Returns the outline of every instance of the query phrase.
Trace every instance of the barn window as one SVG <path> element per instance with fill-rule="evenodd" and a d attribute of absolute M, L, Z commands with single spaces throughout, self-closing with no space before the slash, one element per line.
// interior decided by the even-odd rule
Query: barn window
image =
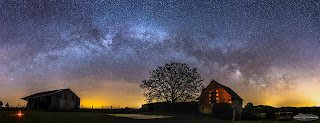
<path fill-rule="evenodd" d="M 216 93 L 216 96 L 219 96 L 219 93 Z"/>
<path fill-rule="evenodd" d="M 211 94 L 209 94 L 209 99 L 208 97 L 209 101 L 208 101 L 210 105 L 212 101 L 211 98 Z"/>
<path fill-rule="evenodd" d="M 211 95 L 212 91 L 210 89 L 209 91 L 209 104 L 211 104 Z"/>
<path fill-rule="evenodd" d="M 217 96 L 216 101 L 218 104 L 219 102 L 219 98 Z"/>

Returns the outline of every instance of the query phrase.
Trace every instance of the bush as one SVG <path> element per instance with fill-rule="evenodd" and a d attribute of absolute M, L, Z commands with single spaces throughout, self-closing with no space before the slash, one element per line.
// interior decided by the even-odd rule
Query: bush
<path fill-rule="evenodd" d="M 247 120 L 258 120 L 259 118 L 258 113 L 252 110 L 244 109 L 242 113 L 242 119 Z"/>
<path fill-rule="evenodd" d="M 233 110 L 230 104 L 226 103 L 218 103 L 214 105 L 212 109 L 212 113 L 214 117 L 227 120 L 231 120 L 233 117 Z"/>

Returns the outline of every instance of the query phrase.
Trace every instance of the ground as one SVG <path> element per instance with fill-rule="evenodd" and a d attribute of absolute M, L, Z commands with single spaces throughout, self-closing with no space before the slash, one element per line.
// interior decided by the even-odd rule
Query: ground
<path fill-rule="evenodd" d="M 183 123 L 210 123 L 208 122 L 215 123 L 231 123 L 232 121 L 214 119 L 208 116 L 197 115 L 185 114 L 167 114 L 164 116 L 174 116 L 169 118 L 149 119 L 134 119 L 122 117 L 116 117 L 117 115 L 112 116 L 107 113 L 84 112 L 32 112 L 22 111 L 23 115 L 22 117 L 18 117 L 16 114 L 19 112 L 15 111 L 0 111 L 0 123 L 74 123 L 129 123 Z M 236 123 L 257 123 L 255 122 L 264 123 L 278 123 L 276 122 L 285 123 L 296 123 L 301 122 L 293 120 L 291 121 L 284 121 L 266 120 L 261 121 L 234 121 Z M 318 118 L 314 123 L 319 123 L 320 121 Z M 158 117 L 158 115 L 154 117 Z"/>

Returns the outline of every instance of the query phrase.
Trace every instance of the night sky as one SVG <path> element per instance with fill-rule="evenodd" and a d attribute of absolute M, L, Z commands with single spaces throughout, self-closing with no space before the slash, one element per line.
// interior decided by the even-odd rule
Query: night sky
<path fill-rule="evenodd" d="M 244 104 L 251 102 L 255 105 L 290 106 L 320 106 L 320 1 L 314 0 L 267 0 L 195 1 L 172 0 L 168 1 L 143 1 L 137 0 L 129 1 L 118 1 L 96 0 L 91 2 L 78 0 L 2 0 L 0 4 L 0 100 L 5 103 L 9 102 L 12 106 L 25 105 L 27 102 L 19 99 L 38 92 L 65 88 L 69 88 L 81 98 L 81 105 L 90 108 L 92 104 L 96 108 L 113 106 L 114 107 L 140 107 L 145 101 L 143 94 L 144 90 L 138 87 L 143 79 L 148 79 L 149 71 L 170 62 L 179 62 L 186 63 L 192 68 L 196 67 L 203 78 L 205 87 L 213 79 L 233 89 L 238 95 L 244 99 Z"/>

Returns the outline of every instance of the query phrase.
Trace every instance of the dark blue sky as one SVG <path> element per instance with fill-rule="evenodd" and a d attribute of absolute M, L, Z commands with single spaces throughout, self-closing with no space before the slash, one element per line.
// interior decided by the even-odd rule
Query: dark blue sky
<path fill-rule="evenodd" d="M 194 1 L 108 1 L 104 0 L 86 1 L 70 1 L 58 0 L 42 1 L 6 0 L 0 2 L 0 94 L 0 100 L 7 100 L 15 105 L 21 97 L 37 92 L 69 87 L 81 96 L 85 105 L 96 102 L 108 105 L 139 106 L 145 100 L 142 96 L 143 90 L 138 87 L 142 79 L 148 79 L 148 71 L 169 62 L 181 62 L 188 63 L 190 67 L 196 67 L 204 79 L 206 86 L 212 78 L 232 88 L 247 102 L 253 102 L 257 104 L 267 104 L 279 106 L 286 105 L 320 105 L 320 101 L 305 96 L 319 91 L 313 91 L 302 93 L 303 89 L 320 85 L 319 73 L 320 69 L 320 2 L 315 0 L 304 1 L 300 0 L 281 1 L 277 0 Z M 281 97 L 299 92 L 298 97 L 307 98 L 303 101 L 296 101 Z M 130 98 L 133 104 L 126 104 L 122 98 Z M 113 92 L 122 88 L 120 93 Z M 89 95 L 98 95 L 93 98 Z M 278 101 L 272 100 L 279 97 Z"/>

